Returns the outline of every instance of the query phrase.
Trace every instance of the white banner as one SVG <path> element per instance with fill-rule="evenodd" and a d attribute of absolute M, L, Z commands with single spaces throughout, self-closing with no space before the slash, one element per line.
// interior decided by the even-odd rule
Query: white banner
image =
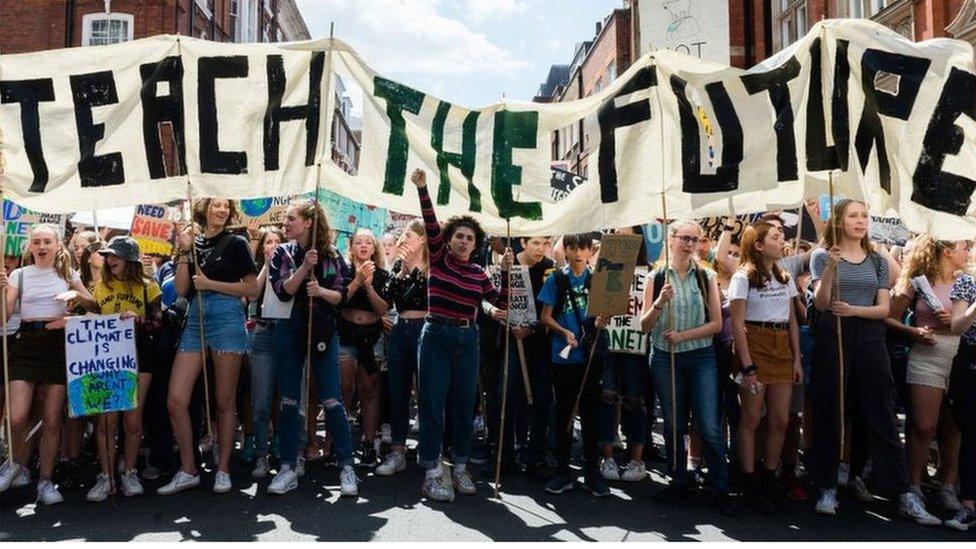
<path fill-rule="evenodd" d="M 619 352 L 629 354 L 646 355 L 648 351 L 648 337 L 640 328 L 640 317 L 643 300 L 644 287 L 649 268 L 645 266 L 639 266 L 634 271 L 633 280 L 630 290 L 630 297 L 627 314 L 611 317 L 606 329 L 608 338 L 609 348 L 612 352 Z"/>
<path fill-rule="evenodd" d="M 38 211 L 61 212 L 170 201 L 185 196 L 189 181 L 193 195 L 244 198 L 301 194 L 321 185 L 348 198 L 409 214 L 419 214 L 418 199 L 407 178 L 414 166 L 427 169 L 439 215 L 472 214 L 492 233 L 502 234 L 510 218 L 513 235 L 552 234 L 643 224 L 663 217 L 661 194 L 667 195 L 669 217 L 706 217 L 793 207 L 825 191 L 828 171 L 837 174 L 837 193 L 868 201 L 873 216 L 900 217 L 908 228 L 946 238 L 972 238 L 976 233 L 973 194 L 976 184 L 976 73 L 970 44 L 941 38 L 916 44 L 878 24 L 860 19 L 819 22 L 805 38 L 747 72 L 662 50 L 643 57 L 602 92 L 573 102 L 545 104 L 506 102 L 471 111 L 378 76 L 344 42 L 325 40 L 278 44 L 226 44 L 166 35 L 117 45 L 0 56 L 0 116 L 5 144 L 8 191 L 16 202 Z M 333 71 L 364 91 L 362 146 L 357 175 L 347 174 L 329 159 Z M 588 138 L 590 167 L 585 178 L 554 177 L 551 153 L 553 132 L 582 120 Z"/>
<path fill-rule="evenodd" d="M 728 64 L 730 60 L 729 0 L 642 0 L 639 4 L 640 40 L 640 54 L 647 53 L 656 49 L 667 49 L 715 63 Z"/>

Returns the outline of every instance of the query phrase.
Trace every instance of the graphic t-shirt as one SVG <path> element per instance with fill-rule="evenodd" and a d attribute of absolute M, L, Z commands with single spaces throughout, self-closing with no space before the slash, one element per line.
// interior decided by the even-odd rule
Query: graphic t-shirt
<path fill-rule="evenodd" d="M 729 284 L 728 297 L 729 301 L 746 300 L 746 320 L 756 322 L 788 322 L 792 299 L 798 295 L 796 286 L 790 279 L 785 284 L 780 282 L 774 277 L 769 280 L 763 288 L 751 287 L 745 269 L 740 269 L 732 277 Z"/>
<path fill-rule="evenodd" d="M 552 360 L 554 364 L 577 364 L 586 362 L 586 355 L 582 344 L 583 334 L 583 328 L 580 324 L 579 319 L 585 319 L 588 300 L 588 292 L 586 286 L 591 274 L 588 268 L 584 270 L 581 276 L 576 277 L 567 265 L 561 271 L 569 278 L 569 288 L 572 300 L 565 296 L 560 300 L 556 278 L 558 271 L 550 274 L 546 279 L 538 295 L 538 301 L 542 304 L 555 307 L 559 301 L 563 302 L 561 311 L 553 310 L 553 317 L 559 325 L 573 332 L 579 345 L 569 353 L 568 359 L 563 359 L 560 353 L 566 346 L 566 340 L 560 333 L 554 333 L 550 335 L 551 342 Z M 573 301 L 580 315 L 574 311 Z"/>
<path fill-rule="evenodd" d="M 113 280 L 108 283 L 100 281 L 94 286 L 93 297 L 98 304 L 100 314 L 116 314 L 128 311 L 136 313 L 140 318 L 145 319 L 147 314 L 146 306 L 161 296 L 160 286 L 154 281 L 146 279 L 144 285 Z"/>

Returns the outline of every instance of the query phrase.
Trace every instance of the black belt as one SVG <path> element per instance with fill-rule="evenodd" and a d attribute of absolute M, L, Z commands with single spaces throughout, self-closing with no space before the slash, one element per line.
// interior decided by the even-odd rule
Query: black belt
<path fill-rule="evenodd" d="M 789 326 L 789 322 L 773 322 L 751 321 L 746 320 L 745 324 L 759 327 L 763 328 L 767 328 L 777 330 L 788 330 Z"/>
<path fill-rule="evenodd" d="M 400 322 L 411 324 L 419 324 L 424 322 L 428 319 L 427 317 L 421 318 L 409 318 L 397 317 L 397 323 L 402 323 Z"/>
<path fill-rule="evenodd" d="M 430 323 L 445 325 L 463 328 L 470 328 L 476 325 L 473 320 L 466 318 L 461 319 L 455 318 L 451 318 L 438 315 L 431 315 L 426 315 L 425 320 Z"/>

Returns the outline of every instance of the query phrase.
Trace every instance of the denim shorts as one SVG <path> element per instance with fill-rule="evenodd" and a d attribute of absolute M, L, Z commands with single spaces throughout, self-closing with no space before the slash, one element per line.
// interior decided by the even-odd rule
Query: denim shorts
<path fill-rule="evenodd" d="M 239 354 L 246 354 L 250 347 L 246 326 L 246 317 L 240 298 L 213 292 L 203 292 L 204 312 L 204 336 L 207 348 L 215 352 L 225 352 Z M 190 301 L 186 322 L 179 345 L 179 352 L 192 352 L 201 350 L 199 315 L 198 308 L 199 298 L 195 297 Z"/>
<path fill-rule="evenodd" d="M 340 345 L 339 350 L 340 358 L 350 358 L 355 360 L 359 360 L 359 349 L 354 346 Z M 385 342 L 383 336 L 377 340 L 373 347 L 373 350 L 375 359 L 378 363 L 383 361 L 385 356 Z"/>

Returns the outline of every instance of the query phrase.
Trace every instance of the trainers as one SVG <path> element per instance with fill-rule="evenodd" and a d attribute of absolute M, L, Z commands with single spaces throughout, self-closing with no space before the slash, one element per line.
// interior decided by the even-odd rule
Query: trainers
<path fill-rule="evenodd" d="M 391 424 L 387 423 L 382 424 L 380 429 L 381 437 L 381 443 L 388 445 L 392 444 L 392 437 Z"/>
<path fill-rule="evenodd" d="M 454 492 L 452 484 L 445 482 L 443 474 L 439 476 L 427 476 L 422 487 L 422 494 L 427 498 L 433 501 L 441 501 L 452 502 L 454 499 Z"/>
<path fill-rule="evenodd" d="M 584 483 L 585 488 L 588 489 L 591 494 L 596 497 L 605 497 L 611 495 L 610 487 L 603 480 L 602 475 L 594 474 L 590 474 L 585 478 Z"/>
<path fill-rule="evenodd" d="M 195 475 L 189 475 L 181 470 L 177 472 L 169 483 L 157 489 L 157 494 L 162 495 L 171 495 L 198 486 L 200 482 L 199 474 Z"/>
<path fill-rule="evenodd" d="M 256 479 L 260 479 L 264 478 L 268 475 L 269 469 L 268 457 L 262 457 L 255 460 L 255 465 L 251 472 L 252 478 Z"/>
<path fill-rule="evenodd" d="M 360 461 L 359 465 L 362 467 L 372 468 L 376 466 L 378 461 L 378 453 L 375 447 L 370 443 L 364 442 L 361 447 L 360 454 Z"/>
<path fill-rule="evenodd" d="M 849 481 L 850 473 L 850 465 L 845 462 L 841 462 L 838 467 L 837 478 L 837 486 L 847 486 Z"/>
<path fill-rule="evenodd" d="M 599 472 L 603 479 L 611 481 L 616 481 L 620 480 L 620 471 L 617 464 L 613 458 L 604 458 L 601 462 Z"/>
<path fill-rule="evenodd" d="M 306 466 L 305 459 L 299 456 L 296 462 L 295 472 L 296 476 L 300 478 L 304 476 L 306 471 Z"/>
<path fill-rule="evenodd" d="M 230 492 L 232 488 L 232 482 L 229 474 L 221 471 L 216 472 L 213 488 L 213 492 L 217 494 L 222 494 Z"/>
<path fill-rule="evenodd" d="M 375 474 L 382 476 L 391 476 L 396 473 L 404 471 L 406 468 L 406 461 L 405 456 L 393 450 L 386 458 L 384 462 L 375 469 Z"/>
<path fill-rule="evenodd" d="M 9 489 L 14 483 L 17 480 L 23 475 L 26 470 L 23 466 L 6 460 L 0 468 L 0 493 Z"/>
<path fill-rule="evenodd" d="M 140 481 L 136 470 L 133 469 L 124 473 L 121 478 L 122 491 L 126 497 L 131 497 L 144 494 L 144 489 Z"/>
<path fill-rule="evenodd" d="M 631 460 L 624 469 L 620 476 L 621 480 L 629 482 L 636 482 L 644 480 L 646 476 L 646 469 L 644 463 L 641 461 L 635 460 Z"/>
<path fill-rule="evenodd" d="M 63 502 L 63 497 L 51 481 L 47 479 L 42 479 L 37 486 L 37 494 L 38 500 L 45 505 L 55 505 Z"/>
<path fill-rule="evenodd" d="M 828 515 L 836 515 L 836 511 L 839 505 L 837 499 L 837 493 L 836 489 L 827 489 L 822 491 L 821 495 L 815 507 L 815 512 Z"/>
<path fill-rule="evenodd" d="M 858 501 L 866 503 L 874 502 L 875 496 L 869 490 L 863 480 L 860 476 L 855 476 L 851 481 L 849 487 L 854 493 Z"/>
<path fill-rule="evenodd" d="M 452 483 L 457 492 L 463 495 L 472 495 L 476 493 L 476 486 L 467 468 L 459 465 L 455 467 L 452 473 Z"/>
<path fill-rule="evenodd" d="M 298 485 L 298 478 L 295 470 L 288 464 L 283 464 L 278 472 L 267 487 L 267 492 L 270 494 L 281 495 L 296 489 Z"/>
<path fill-rule="evenodd" d="M 161 475 L 160 469 L 152 465 L 148 465 L 142 470 L 141 475 L 142 479 L 151 481 L 159 479 Z"/>
<path fill-rule="evenodd" d="M 340 472 L 340 492 L 342 496 L 358 496 L 358 486 L 359 480 L 352 465 L 345 465 Z"/>
<path fill-rule="evenodd" d="M 908 492 L 900 495 L 900 513 L 904 516 L 913 520 L 920 525 L 930 526 L 941 525 L 942 521 L 928 512 L 925 508 L 923 500 L 915 492 Z"/>
<path fill-rule="evenodd" d="M 782 478 L 782 484 L 789 498 L 794 501 L 805 501 L 809 498 L 807 492 L 799 478 L 794 475 L 789 475 Z"/>
<path fill-rule="evenodd" d="M 567 477 L 561 474 L 556 474 L 545 484 L 544 491 L 554 494 L 561 494 L 566 491 L 573 489 L 574 485 L 573 481 Z"/>
<path fill-rule="evenodd" d="M 948 527 L 961 531 L 967 531 L 971 528 L 976 528 L 976 512 L 966 507 L 964 507 L 951 518 L 945 521 L 944 525 Z"/>
<path fill-rule="evenodd" d="M 95 484 L 89 491 L 86 496 L 86 500 L 90 502 L 101 502 L 105 500 L 111 492 L 111 484 L 109 476 L 103 473 L 97 475 Z"/>
<path fill-rule="evenodd" d="M 938 496 L 939 506 L 948 511 L 957 512 L 961 511 L 963 507 L 957 496 L 956 490 L 954 485 L 943 485 Z"/>

